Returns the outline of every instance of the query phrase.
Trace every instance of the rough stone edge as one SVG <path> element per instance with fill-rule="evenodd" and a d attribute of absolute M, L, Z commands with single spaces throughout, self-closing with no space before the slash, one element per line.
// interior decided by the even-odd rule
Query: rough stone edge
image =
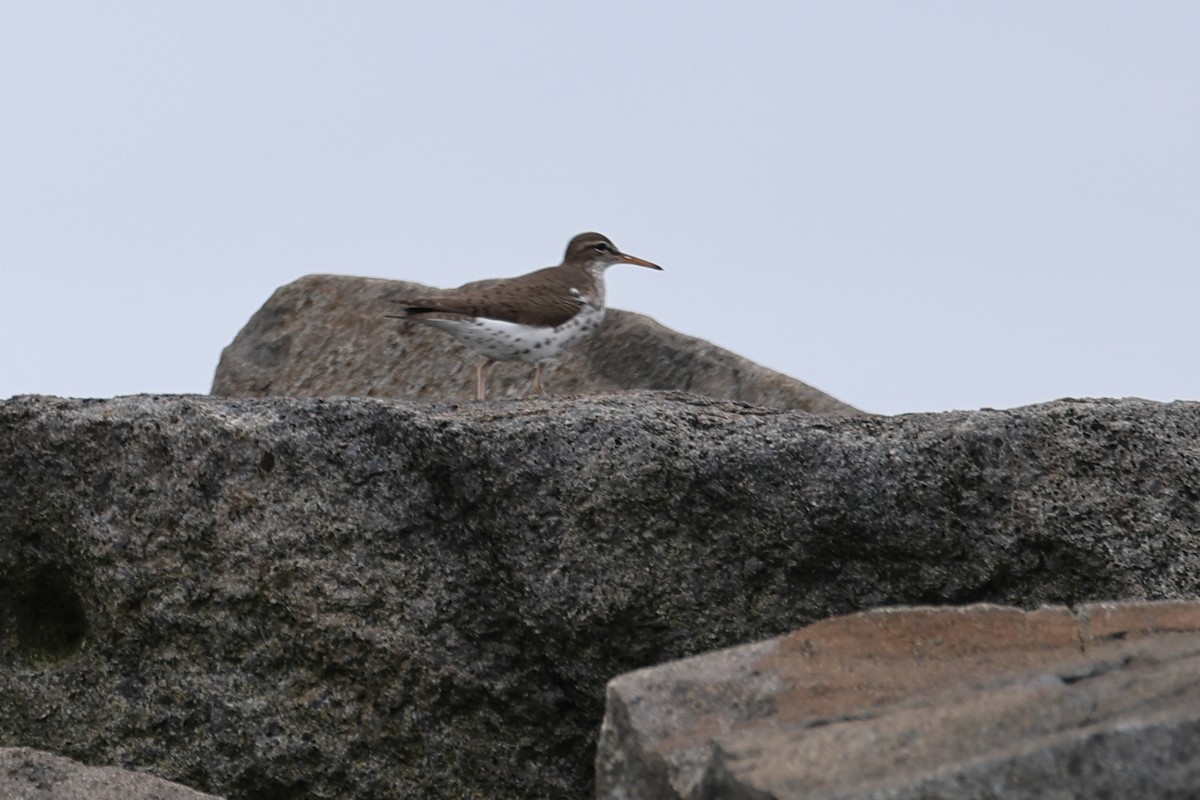
<path fill-rule="evenodd" d="M 4 797 L 44 798 L 48 800 L 221 800 L 223 799 L 147 773 L 110 766 L 92 766 L 49 752 L 28 747 L 0 747 L 0 789 L 13 789 L 14 781 L 21 781 L 29 792 Z"/>
<path fill-rule="evenodd" d="M 597 749 L 597 800 L 624 800 L 632 796 L 622 787 L 599 783 L 611 765 L 634 764 L 654 794 L 638 795 L 649 799 L 708 798 L 706 786 L 721 773 L 710 773 L 720 760 L 720 751 L 715 738 L 726 731 L 715 730 L 706 743 L 681 750 L 682 757 L 670 761 L 658 754 L 646 755 L 646 748 L 629 746 L 641 739 L 619 689 L 624 685 L 640 685 L 653 675 L 659 685 L 693 680 L 708 670 L 713 656 L 721 653 L 734 660 L 733 669 L 723 669 L 728 685 L 741 684 L 756 677 L 755 664 L 776 651 L 781 641 L 807 629 L 840 623 L 848 619 L 932 610 L 944 613 L 970 613 L 982 610 L 1011 610 L 1025 616 L 1035 614 L 1064 614 L 1073 619 L 1077 627 L 1081 654 L 1086 653 L 1089 645 L 1127 634 L 1136 618 L 1138 635 L 1198 632 L 1200 628 L 1184 625 L 1179 613 L 1196 607 L 1196 601 L 1180 600 L 1142 601 L 1098 601 L 1077 606 L 1048 605 L 1029 610 L 987 602 L 962 606 L 902 606 L 871 609 L 822 620 L 772 639 L 718 650 L 616 676 L 606 685 L 606 709 Z M 610 725 L 609 708 L 619 707 L 621 718 Z M 743 795 L 748 800 L 761 800 L 757 793 Z M 946 775 L 959 774 L 961 770 L 948 767 Z M 1150 613 L 1150 623 L 1135 609 Z M 721 794 L 722 800 L 742 796 Z M 638 752 L 611 753 L 615 749 Z"/>

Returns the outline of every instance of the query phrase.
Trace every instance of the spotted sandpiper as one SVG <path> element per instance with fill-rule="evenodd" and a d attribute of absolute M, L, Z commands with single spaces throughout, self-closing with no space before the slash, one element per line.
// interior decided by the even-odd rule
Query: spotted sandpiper
<path fill-rule="evenodd" d="M 487 367 L 497 361 L 517 361 L 535 364 L 534 389 L 545 397 L 541 379 L 543 364 L 595 329 L 605 315 L 604 270 L 617 263 L 628 263 L 659 270 L 658 265 L 620 252 L 608 238 L 598 233 L 581 233 L 569 241 L 562 264 L 517 277 L 471 283 L 436 296 L 397 299 L 404 307 L 404 314 L 387 316 L 423 322 L 445 331 L 485 357 L 476 367 L 476 400 L 485 398 L 484 377 Z"/>

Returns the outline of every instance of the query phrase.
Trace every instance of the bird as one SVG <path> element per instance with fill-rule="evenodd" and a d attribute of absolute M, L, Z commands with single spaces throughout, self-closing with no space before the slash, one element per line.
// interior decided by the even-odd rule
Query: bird
<path fill-rule="evenodd" d="M 515 277 L 469 283 L 431 297 L 392 298 L 403 306 L 403 313 L 385 316 L 429 325 L 446 332 L 484 357 L 476 366 L 476 401 L 485 400 L 485 372 L 496 361 L 515 361 L 535 364 L 533 387 L 541 396 L 547 396 L 541 380 L 543 365 L 597 328 L 605 316 L 604 273 L 609 266 L 625 263 L 661 271 L 659 265 L 621 252 L 608 237 L 591 231 L 574 236 L 567 245 L 562 264 Z"/>

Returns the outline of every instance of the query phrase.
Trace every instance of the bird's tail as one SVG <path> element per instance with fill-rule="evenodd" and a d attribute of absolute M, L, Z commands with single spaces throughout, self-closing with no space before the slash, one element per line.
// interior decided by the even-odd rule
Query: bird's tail
<path fill-rule="evenodd" d="M 403 306 L 403 313 L 399 314 L 385 314 L 385 318 L 407 319 L 438 311 L 438 309 L 426 305 L 422 305 L 420 300 L 412 300 L 404 298 L 389 298 L 389 302 L 396 303 Z"/>

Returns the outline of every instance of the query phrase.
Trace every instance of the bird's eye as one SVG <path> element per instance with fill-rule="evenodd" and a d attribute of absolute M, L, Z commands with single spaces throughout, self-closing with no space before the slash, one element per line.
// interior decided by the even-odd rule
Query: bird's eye
<path fill-rule="evenodd" d="M 595 244 L 594 243 L 593 248 L 601 252 L 606 252 L 610 250 L 609 244 L 603 242 L 599 242 Z"/>

